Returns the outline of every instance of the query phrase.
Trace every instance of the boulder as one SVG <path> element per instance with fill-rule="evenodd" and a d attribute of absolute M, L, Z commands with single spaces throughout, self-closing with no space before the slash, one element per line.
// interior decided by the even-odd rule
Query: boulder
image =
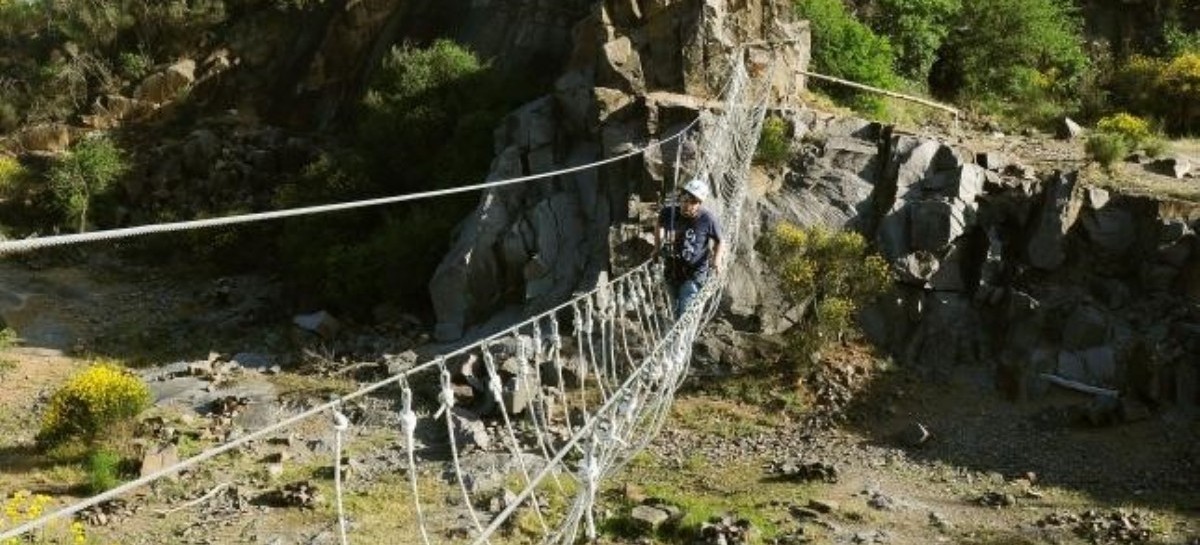
<path fill-rule="evenodd" d="M 631 39 L 623 36 L 603 44 L 602 58 L 597 75 L 597 83 L 602 86 L 615 88 L 627 92 L 637 94 L 644 94 L 646 90 L 646 84 L 639 53 L 633 46 Z"/>
<path fill-rule="evenodd" d="M 1014 159 L 1010 156 L 1004 153 L 996 151 L 989 151 L 976 154 L 976 163 L 983 168 L 990 171 L 1002 172 L 1010 165 L 1015 163 Z"/>
<path fill-rule="evenodd" d="M 897 272 L 899 281 L 917 286 L 925 286 L 938 270 L 940 266 L 937 256 L 930 252 L 924 251 L 918 251 L 907 254 L 893 263 L 893 269 Z"/>
<path fill-rule="evenodd" d="M 966 222 L 961 204 L 939 199 L 913 201 L 909 205 L 909 249 L 919 251 L 940 252 L 964 232 Z"/>
<path fill-rule="evenodd" d="M 621 90 L 602 87 L 596 87 L 593 92 L 594 96 L 594 102 L 597 107 L 598 118 L 599 122 L 604 123 L 610 117 L 624 111 L 631 105 L 635 103 L 636 97 Z"/>
<path fill-rule="evenodd" d="M 67 151 L 71 143 L 71 137 L 69 129 L 66 125 L 55 123 L 30 126 L 23 130 L 18 136 L 18 140 L 21 146 L 26 152 L 33 153 L 58 154 Z"/>
<path fill-rule="evenodd" d="M 135 88 L 133 99 L 152 104 L 160 105 L 174 100 L 195 81 L 195 61 L 188 59 L 180 60 L 163 71 L 150 75 Z"/>
<path fill-rule="evenodd" d="M 850 137 L 835 137 L 827 138 L 823 146 L 823 162 L 833 169 L 843 170 L 851 172 L 861 179 L 872 179 L 878 170 L 879 154 L 878 147 L 872 142 Z"/>
<path fill-rule="evenodd" d="M 1058 124 L 1055 129 L 1057 138 L 1062 139 L 1071 140 L 1077 138 L 1085 132 L 1083 128 L 1077 123 L 1068 117 L 1064 117 Z"/>
<path fill-rule="evenodd" d="M 1152 161 L 1148 166 L 1150 170 L 1157 173 L 1173 177 L 1177 179 L 1181 179 L 1188 175 L 1192 170 L 1193 166 L 1189 159 L 1182 157 L 1168 157 Z"/>
<path fill-rule="evenodd" d="M 1032 220 L 1033 235 L 1027 246 L 1027 253 L 1030 265 L 1043 269 L 1055 269 L 1065 261 L 1064 237 L 1077 220 L 1082 204 L 1082 199 L 1077 188 L 1076 175 L 1072 173 L 1068 174 L 1059 173 L 1046 183 L 1040 211 Z"/>
<path fill-rule="evenodd" d="M 978 310 L 974 308 L 969 297 L 963 294 L 952 292 L 928 292 L 921 300 L 920 321 L 910 338 L 904 352 L 904 361 L 911 365 L 929 371 L 937 378 L 948 379 L 952 377 L 955 369 L 961 366 L 972 366 L 980 363 L 983 354 L 981 350 L 983 328 Z"/>
<path fill-rule="evenodd" d="M 1134 243 L 1137 235 L 1134 216 L 1128 209 L 1110 206 L 1086 211 L 1082 215 L 1081 222 L 1089 239 L 1095 247 L 1110 256 L 1122 256 L 1129 250 Z"/>
<path fill-rule="evenodd" d="M 223 147 L 220 138 L 213 132 L 207 129 L 199 129 L 189 134 L 182 148 L 182 164 L 186 173 L 191 176 L 202 178 L 212 173 L 214 163 L 220 155 Z"/>
<path fill-rule="evenodd" d="M 293 324 L 302 329 L 308 331 L 315 333 L 326 339 L 329 339 L 336 335 L 340 328 L 339 322 L 330 314 L 326 311 L 322 310 L 313 313 L 298 315 L 293 318 Z"/>
<path fill-rule="evenodd" d="M 451 408 L 451 418 L 453 433 L 459 449 L 467 449 L 476 448 L 486 451 L 491 444 L 491 437 L 483 421 L 477 414 L 467 409 L 455 406 Z"/>
<path fill-rule="evenodd" d="M 1081 305 L 1076 308 L 1068 318 L 1064 326 L 1062 337 L 1063 346 L 1069 350 L 1082 350 L 1102 345 L 1108 340 L 1111 329 L 1110 320 L 1104 312 L 1094 307 Z"/>
<path fill-rule="evenodd" d="M 173 444 L 167 444 L 162 446 L 149 449 L 143 457 L 140 469 L 139 475 L 143 477 L 156 473 L 162 470 L 175 465 L 179 462 L 178 448 Z"/>

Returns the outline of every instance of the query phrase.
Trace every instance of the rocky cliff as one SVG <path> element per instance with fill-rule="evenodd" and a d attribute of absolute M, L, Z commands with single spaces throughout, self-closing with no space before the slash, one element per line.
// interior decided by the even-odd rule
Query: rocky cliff
<path fill-rule="evenodd" d="M 1014 399 L 1037 397 L 1049 387 L 1043 373 L 1120 391 L 1127 403 L 1169 403 L 1191 408 L 1197 404 L 1200 351 L 1200 249 L 1195 232 L 1200 220 L 1200 204 L 1109 190 L 1094 183 L 1099 170 L 1037 172 L 1010 157 L 991 152 L 980 153 L 933 138 L 904 134 L 879 124 L 803 111 L 790 116 L 797 154 L 787 169 L 760 177 L 764 190 L 755 223 L 766 226 L 781 220 L 856 229 L 870 236 L 893 265 L 899 279 L 897 293 L 868 312 L 863 321 L 869 335 L 901 361 L 936 377 L 995 386 Z M 757 293 L 769 285 L 752 256 L 743 256 L 726 303 L 742 323 L 762 331 L 777 331 L 791 325 L 776 298 Z"/>
<path fill-rule="evenodd" d="M 754 61 L 775 63 L 773 93 L 777 100 L 796 100 L 804 84 L 796 69 L 805 69 L 808 61 L 807 24 L 792 21 L 788 2 L 707 0 L 701 1 L 601 2 L 574 29 L 574 45 L 566 71 L 557 78 L 554 93 L 532 102 L 510 115 L 496 133 L 496 155 L 489 177 L 497 179 L 551 171 L 620 155 L 676 132 L 700 115 L 706 100 L 719 96 L 732 55 L 744 55 Z M 460 225 L 454 246 L 429 284 L 438 318 L 437 337 L 450 340 L 462 336 L 464 327 L 508 304 L 524 304 L 528 310 L 543 308 L 575 290 L 588 288 L 610 264 L 609 228 L 631 218 L 630 197 L 654 200 L 668 174 L 664 158 L 674 157 L 674 144 L 609 167 L 558 176 L 536 183 L 487 191 L 475 212 Z"/>

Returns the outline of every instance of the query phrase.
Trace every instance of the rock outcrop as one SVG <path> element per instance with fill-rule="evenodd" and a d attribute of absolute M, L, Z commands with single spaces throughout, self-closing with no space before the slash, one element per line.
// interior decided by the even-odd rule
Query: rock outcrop
<path fill-rule="evenodd" d="M 891 261 L 900 285 L 894 296 L 870 308 L 862 324 L 872 337 L 907 364 L 944 379 L 963 379 L 996 386 L 1015 399 L 1040 395 L 1048 386 L 1041 373 L 1117 390 L 1153 402 L 1197 406 L 1197 358 L 1200 353 L 1200 248 L 1195 231 L 1200 215 L 1200 204 L 1175 201 L 1165 197 L 1123 195 L 1095 186 L 1076 172 L 1050 172 L 1038 177 L 1009 159 L 970 152 L 932 138 L 909 135 L 859 120 L 842 120 L 803 111 L 787 117 L 796 135 L 794 161 L 772 177 L 783 183 L 764 182 L 756 221 L 764 227 L 780 221 L 856 229 L 877 241 L 880 251 Z M 746 255 L 727 292 L 727 311 L 763 332 L 775 332 L 790 325 L 787 306 L 759 293 L 770 290 L 770 275 Z"/>
<path fill-rule="evenodd" d="M 566 71 L 556 81 L 554 94 L 535 100 L 509 115 L 495 135 L 497 153 L 489 178 L 498 179 L 550 171 L 624 154 L 641 144 L 671 135 L 698 116 L 706 101 L 719 96 L 733 54 L 766 60 L 771 51 L 747 49 L 740 44 L 771 42 L 775 56 L 784 67 L 805 68 L 808 60 L 807 25 L 791 21 L 787 2 L 707 0 L 703 2 L 598 3 L 574 31 L 574 46 Z M 529 311 L 544 308 L 575 290 L 588 289 L 609 265 L 609 228 L 631 217 L 630 196 L 653 201 L 667 172 L 664 157 L 674 157 L 674 146 L 612 164 L 607 168 L 565 174 L 534 183 L 487 191 L 474 213 L 460 225 L 454 245 L 429 284 L 439 322 L 435 336 L 445 340 L 459 338 L 467 326 L 506 304 L 524 304 Z M 776 98 L 796 97 L 804 84 L 796 72 L 781 69 L 773 83 Z"/>

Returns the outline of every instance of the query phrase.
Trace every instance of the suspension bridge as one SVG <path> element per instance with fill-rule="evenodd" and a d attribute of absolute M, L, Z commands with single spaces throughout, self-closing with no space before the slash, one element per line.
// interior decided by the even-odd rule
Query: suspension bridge
<path fill-rule="evenodd" d="M 540 543 L 570 543 L 597 536 L 596 498 L 602 482 L 648 445 L 665 422 L 676 392 L 688 372 L 692 344 L 715 311 L 725 278 L 711 278 L 678 319 L 671 311 L 659 264 L 649 260 L 561 304 L 489 336 L 330 401 L 292 415 L 155 472 L 1 532 L 0 543 L 38 533 L 47 526 L 258 441 L 276 437 L 305 420 L 327 418 L 334 438 L 334 507 L 338 540 L 344 544 L 354 541 L 354 514 L 344 507 L 343 444 L 352 423 L 345 415 L 345 403 L 360 397 L 399 390 L 399 436 L 407 457 L 408 492 L 417 517 L 410 536 L 396 536 L 395 543 L 463 541 L 490 544 L 519 513 L 532 514 Z M 40 238 L 0 241 L 0 256 L 55 246 L 289 217 L 431 198 L 458 192 L 489 190 L 592 168 L 645 153 L 647 149 L 676 140 L 675 179 L 684 169 L 711 182 L 713 198 L 706 204 L 723 224 L 727 249 L 720 257 L 726 261 L 735 253 L 749 167 L 765 112 L 765 84 L 751 79 L 740 58 L 734 58 L 720 108 L 700 113 L 696 120 L 677 133 L 630 153 L 567 169 L 425 193 L 281 211 Z M 455 362 L 465 357 L 481 363 L 487 389 L 500 414 L 500 443 L 519 469 L 520 492 L 497 513 L 483 512 L 464 478 L 453 420 L 457 400 L 452 381 Z M 443 484 L 455 490 L 469 519 L 470 534 L 455 540 L 432 521 L 430 496 L 418 482 L 419 466 L 417 430 L 437 425 L 446 427 L 453 477 Z M 523 412 L 506 407 L 499 356 L 533 394 Z M 413 384 L 424 379 L 437 384 L 436 400 L 422 399 Z M 679 156 L 685 139 L 694 144 L 697 154 L 685 166 Z M 552 427 L 567 429 L 566 436 L 550 434 Z M 510 355 L 499 349 L 501 345 L 517 348 Z"/>

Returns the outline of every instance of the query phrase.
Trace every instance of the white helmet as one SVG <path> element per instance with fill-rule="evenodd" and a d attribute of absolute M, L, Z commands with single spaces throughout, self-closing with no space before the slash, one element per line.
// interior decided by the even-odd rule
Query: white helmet
<path fill-rule="evenodd" d="M 709 195 L 709 187 L 706 182 L 699 178 L 694 178 L 686 183 L 683 187 L 683 191 L 691 194 L 702 202 L 708 199 Z"/>

